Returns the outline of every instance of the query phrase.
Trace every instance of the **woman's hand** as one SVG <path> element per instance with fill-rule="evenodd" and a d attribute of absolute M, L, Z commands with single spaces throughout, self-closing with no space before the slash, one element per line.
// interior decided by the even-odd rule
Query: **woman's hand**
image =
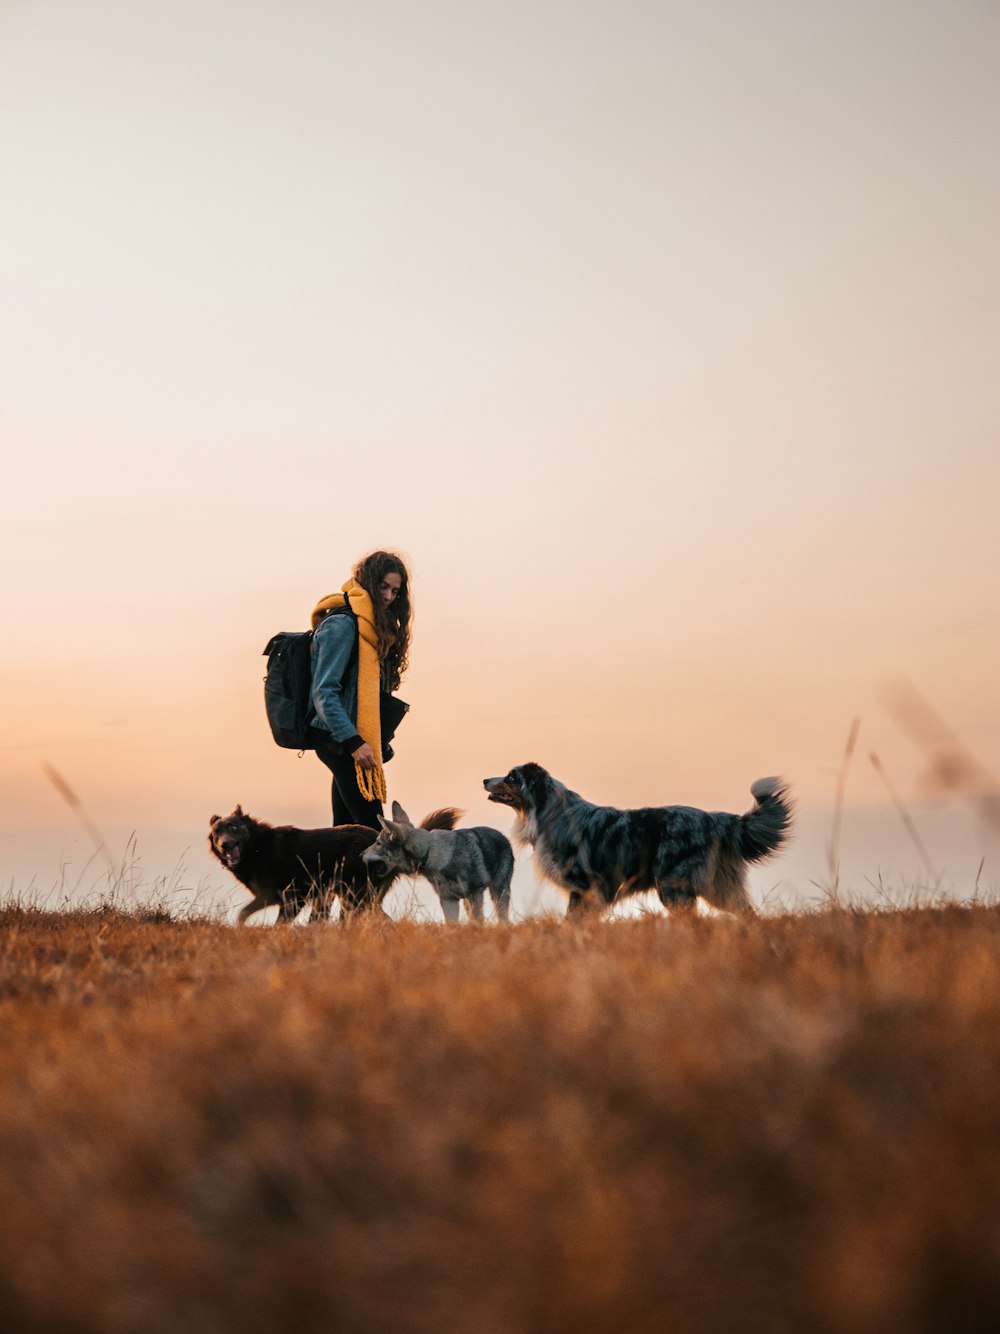
<path fill-rule="evenodd" d="M 360 768 L 367 770 L 372 770 L 377 767 L 377 763 L 375 755 L 371 747 L 367 742 L 363 742 L 362 745 L 352 752 L 352 757 Z"/>

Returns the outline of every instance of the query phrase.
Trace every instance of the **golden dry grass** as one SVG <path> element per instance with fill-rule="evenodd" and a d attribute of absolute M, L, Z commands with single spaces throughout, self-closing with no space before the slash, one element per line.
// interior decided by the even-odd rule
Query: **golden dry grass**
<path fill-rule="evenodd" d="M 507 1332 L 526 1331 L 898 1331 L 994 1327 L 1000 1292 L 1000 910 L 976 907 L 868 914 L 837 911 L 743 923 L 711 918 L 452 929 L 406 922 L 239 931 L 218 922 L 151 920 L 119 913 L 0 912 L 0 1319 L 7 1330 L 113 1334 L 277 1330 Z"/>

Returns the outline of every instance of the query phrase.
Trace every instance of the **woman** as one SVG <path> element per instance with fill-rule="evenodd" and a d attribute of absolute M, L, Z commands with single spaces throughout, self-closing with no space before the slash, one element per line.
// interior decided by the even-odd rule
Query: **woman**
<path fill-rule="evenodd" d="M 390 730 L 407 706 L 389 699 L 407 668 L 411 619 L 408 570 L 399 555 L 379 550 L 361 559 L 340 592 L 321 599 L 312 613 L 312 705 L 316 715 L 312 725 L 321 735 L 316 746 L 317 755 L 332 772 L 332 824 L 357 823 L 377 829 L 386 790 L 382 764 L 393 754 L 388 744 Z"/>

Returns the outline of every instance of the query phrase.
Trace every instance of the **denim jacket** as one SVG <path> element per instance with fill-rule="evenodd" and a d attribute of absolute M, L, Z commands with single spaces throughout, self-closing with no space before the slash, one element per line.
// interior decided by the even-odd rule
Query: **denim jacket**
<path fill-rule="evenodd" d="M 343 743 L 357 735 L 358 661 L 355 651 L 358 631 L 354 618 L 347 614 L 327 615 L 316 628 L 312 642 L 312 705 L 316 715 L 311 725 L 330 734 L 333 741 Z"/>

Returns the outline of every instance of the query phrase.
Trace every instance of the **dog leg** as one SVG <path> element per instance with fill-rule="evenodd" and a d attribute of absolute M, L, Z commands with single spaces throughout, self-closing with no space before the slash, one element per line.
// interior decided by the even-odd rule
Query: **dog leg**
<path fill-rule="evenodd" d="M 720 911 L 736 915 L 757 916 L 757 911 L 752 902 L 743 883 L 735 877 L 725 877 L 717 876 L 714 882 L 705 887 L 701 895 L 710 905 Z"/>
<path fill-rule="evenodd" d="M 503 923 L 509 922 L 510 906 L 510 894 L 509 889 L 505 892 L 502 891 L 498 894 L 492 894 L 493 901 L 497 920 Z"/>
<path fill-rule="evenodd" d="M 502 861 L 492 878 L 490 886 L 490 891 L 498 921 L 506 923 L 509 919 L 509 915 L 511 891 L 511 883 L 514 866 L 513 856 Z"/>
<path fill-rule="evenodd" d="M 696 909 L 697 896 L 689 883 L 676 879 L 672 879 L 667 882 L 656 882 L 656 891 L 662 906 L 670 912 L 681 912 L 686 913 Z"/>
<path fill-rule="evenodd" d="M 570 892 L 566 916 L 577 920 L 591 916 L 596 916 L 607 907 L 607 902 L 597 890 L 592 888 L 585 890 L 574 890 Z"/>
<path fill-rule="evenodd" d="M 309 926 L 317 925 L 329 918 L 333 895 L 326 890 L 318 889 L 307 898 L 310 906 Z"/>
<path fill-rule="evenodd" d="M 440 897 L 440 902 L 446 923 L 458 923 L 460 914 L 459 903 L 457 900 L 448 898 Z"/>
<path fill-rule="evenodd" d="M 289 889 L 282 893 L 277 922 L 282 923 L 293 922 L 301 911 L 304 902 L 301 896 L 293 890 Z"/>
<path fill-rule="evenodd" d="M 466 899 L 468 916 L 473 921 L 481 924 L 484 919 L 484 892 L 481 890 L 471 892 Z"/>
<path fill-rule="evenodd" d="M 267 902 L 263 899 L 255 896 L 250 903 L 245 905 L 239 912 L 237 920 L 240 925 L 244 924 L 249 917 L 268 906 Z"/>

